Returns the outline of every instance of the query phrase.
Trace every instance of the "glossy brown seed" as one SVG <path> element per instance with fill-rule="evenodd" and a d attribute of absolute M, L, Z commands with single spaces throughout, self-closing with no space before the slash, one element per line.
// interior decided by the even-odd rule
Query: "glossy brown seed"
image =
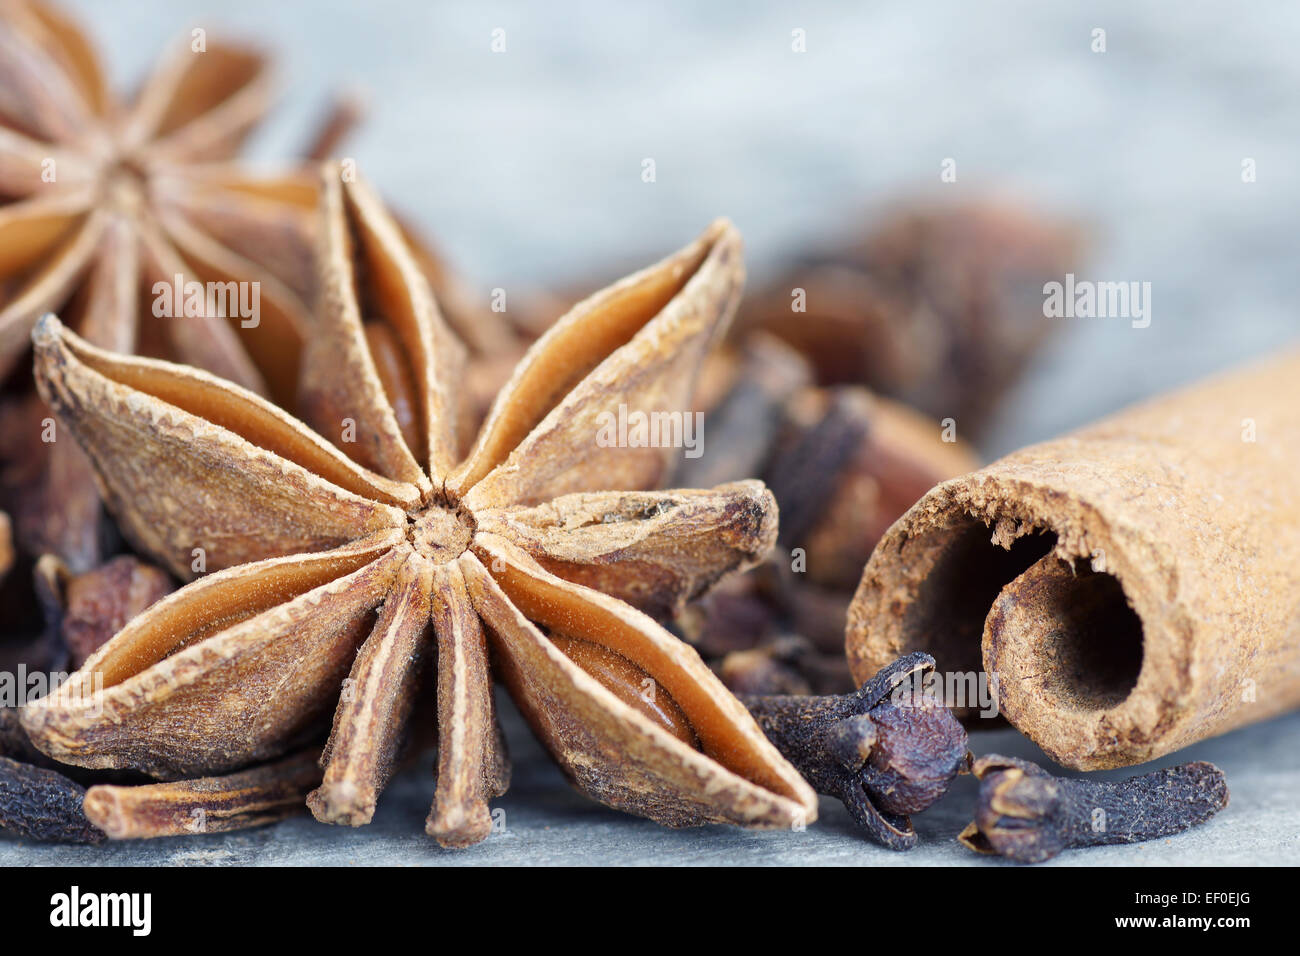
<path fill-rule="evenodd" d="M 614 694 L 621 701 L 637 710 L 689 746 L 698 749 L 698 741 L 686 716 L 670 695 L 655 688 L 653 680 L 643 671 L 625 657 L 592 642 L 552 633 L 550 640 L 567 656 Z"/>

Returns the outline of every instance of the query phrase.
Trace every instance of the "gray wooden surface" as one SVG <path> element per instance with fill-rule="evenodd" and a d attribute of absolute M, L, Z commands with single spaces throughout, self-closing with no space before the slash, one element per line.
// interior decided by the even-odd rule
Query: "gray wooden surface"
<path fill-rule="evenodd" d="M 801 832 L 758 832 L 720 826 L 672 830 L 604 808 L 573 791 L 507 704 L 507 727 L 515 768 L 511 789 L 494 806 L 504 810 L 505 830 L 464 851 L 443 851 L 422 832 L 433 790 L 432 753 L 398 777 L 382 797 L 373 824 L 357 829 L 324 826 L 306 816 L 257 830 L 228 834 L 113 843 L 100 847 L 62 847 L 0 839 L 0 866 L 29 865 L 620 865 L 873 865 L 1016 866 L 969 852 L 953 839 L 970 820 L 977 784 L 971 777 L 962 777 L 937 805 L 914 819 L 922 844 L 912 852 L 895 853 L 864 841 L 839 802 L 823 797 L 819 820 Z M 1223 865 L 1292 864 L 1300 861 L 1300 830 L 1297 826 L 1297 742 L 1300 738 L 1300 715 L 1295 715 L 1201 744 L 1145 767 L 1144 771 L 1193 759 L 1211 760 L 1226 772 L 1231 792 L 1230 805 L 1205 825 L 1181 835 L 1134 846 L 1105 847 L 1067 853 L 1044 865 Z M 978 753 L 1000 753 L 1045 761 L 1040 752 L 1014 729 L 974 733 L 971 747 Z M 1121 779 L 1125 772 L 1106 772 L 1096 778 Z"/>

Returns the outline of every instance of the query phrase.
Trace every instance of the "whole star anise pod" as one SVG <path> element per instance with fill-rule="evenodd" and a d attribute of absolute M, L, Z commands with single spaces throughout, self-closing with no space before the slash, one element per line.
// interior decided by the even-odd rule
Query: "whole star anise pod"
<path fill-rule="evenodd" d="M 231 161 L 270 104 L 270 81 L 264 57 L 253 49 L 193 37 L 163 60 L 129 105 L 118 101 L 106 83 L 92 45 L 74 22 L 52 5 L 36 0 L 0 0 L 0 381 L 10 380 L 2 455 L 18 473 L 9 477 L 17 535 L 28 553 L 56 552 L 76 571 L 88 570 L 104 555 L 97 534 L 99 511 L 88 467 L 73 444 L 41 441 L 43 408 L 23 387 L 31 331 L 39 315 L 55 309 L 89 341 L 108 349 L 169 357 L 206 368 L 282 403 L 296 395 L 299 352 L 309 318 L 303 299 L 311 292 L 315 178 L 305 167 L 277 175 L 254 175 Z M 191 282 L 256 284 L 258 312 L 251 318 L 226 309 L 154 319 L 149 301 L 156 283 L 183 289 Z"/>
<path fill-rule="evenodd" d="M 455 429 L 456 381 L 465 353 L 447 327 L 397 228 L 368 188 L 325 171 L 321 309 L 303 363 L 303 408 L 324 437 L 252 393 L 199 370 L 97 350 L 49 316 L 34 331 L 38 382 L 44 396 L 89 455 L 112 511 L 135 547 L 182 577 L 193 578 L 200 559 L 210 571 L 132 621 L 53 694 L 23 709 L 22 723 L 37 746 L 64 763 L 133 768 L 166 778 L 221 773 L 283 754 L 304 741 L 337 701 L 321 784 L 308 799 L 318 820 L 356 825 L 368 821 L 389 774 L 426 655 L 436 659 L 439 754 L 435 799 L 427 830 L 446 846 L 482 841 L 492 827 L 487 801 L 507 784 L 490 691 L 493 668 L 565 772 L 581 789 L 606 804 L 676 826 L 713 822 L 784 828 L 816 818 L 816 796 L 698 656 L 637 608 L 673 609 L 727 573 L 758 561 L 776 538 L 775 502 L 758 481 L 702 491 L 644 491 L 666 476 L 674 449 L 632 438 L 609 440 L 608 418 L 684 410 L 702 357 L 730 320 L 743 280 L 739 235 L 722 221 L 680 252 L 577 305 L 527 351 L 462 461 Z"/>

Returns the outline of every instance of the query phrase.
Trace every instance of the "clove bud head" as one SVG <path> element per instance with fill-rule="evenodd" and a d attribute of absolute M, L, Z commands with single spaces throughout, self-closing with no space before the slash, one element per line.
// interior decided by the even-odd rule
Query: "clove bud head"
<path fill-rule="evenodd" d="M 930 698 L 919 698 L 902 706 L 888 699 L 870 710 L 870 719 L 876 728 L 876 743 L 862 776 L 863 786 L 879 809 L 896 814 L 918 813 L 928 808 L 946 792 L 953 778 L 962 770 L 967 754 L 967 735 L 946 707 Z"/>
<path fill-rule="evenodd" d="M 942 703 L 920 692 L 922 675 L 935 666 L 932 657 L 919 653 L 906 656 L 885 668 L 856 692 L 837 696 L 815 697 L 770 696 L 742 698 L 768 737 L 818 792 L 839 798 L 858 824 L 878 843 L 895 850 L 911 849 L 918 841 L 909 816 L 928 808 L 946 792 L 953 778 L 965 768 L 968 753 L 966 732 Z"/>

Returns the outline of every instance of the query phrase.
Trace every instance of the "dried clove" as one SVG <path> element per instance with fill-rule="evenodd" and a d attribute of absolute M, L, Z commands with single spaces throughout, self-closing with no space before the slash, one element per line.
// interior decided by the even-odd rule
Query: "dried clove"
<path fill-rule="evenodd" d="M 113 839 L 147 838 L 231 831 L 268 824 L 305 811 L 305 796 L 320 784 L 322 774 L 315 750 L 301 752 L 280 761 L 229 775 L 134 786 L 94 785 L 85 793 L 84 814 Z"/>
<path fill-rule="evenodd" d="M 816 652 L 807 641 L 797 636 L 786 635 L 752 648 L 728 652 L 718 664 L 717 671 L 728 688 L 738 695 L 807 695 L 812 693 L 812 689 L 803 672 L 808 657 Z"/>
<path fill-rule="evenodd" d="M 102 645 L 130 620 L 173 590 L 172 579 L 159 568 L 129 555 L 121 555 L 86 573 L 67 576 L 63 588 L 64 605 L 60 630 L 70 654 L 72 668 L 78 668 Z"/>
<path fill-rule="evenodd" d="M 818 792 L 837 797 L 873 840 L 893 850 L 911 849 L 918 840 L 909 815 L 927 809 L 946 792 L 953 778 L 964 768 L 968 756 L 965 731 L 941 702 L 921 692 L 921 677 L 936 665 L 929 655 L 914 652 L 886 667 L 854 693 L 825 697 L 741 697 L 768 737 Z"/>
<path fill-rule="evenodd" d="M 902 400 L 938 418 L 953 416 L 968 436 L 987 426 L 999 401 L 1056 330 L 1042 320 L 1040 290 L 1046 280 L 1060 277 L 1078 262 L 1084 242 L 1077 227 L 1001 201 L 985 200 L 957 206 L 911 205 L 874 220 L 869 233 L 802 254 L 744 302 L 732 335 L 739 338 L 763 329 L 790 343 L 814 364 L 819 384 L 860 384 Z"/>
<path fill-rule="evenodd" d="M 93 825 L 82 810 L 82 803 L 86 790 L 78 784 L 55 771 L 39 768 L 0 756 L 0 829 L 36 840 L 69 843 L 101 843 L 106 836 Z"/>
<path fill-rule="evenodd" d="M 808 404 L 815 404 L 818 408 L 772 460 L 766 473 L 766 481 L 782 507 L 780 541 L 786 548 L 804 545 L 827 515 L 825 509 L 860 453 L 870 434 L 873 400 L 863 389 L 842 388 L 809 394 Z M 928 485 L 917 492 L 917 497 L 928 489 Z"/>
<path fill-rule="evenodd" d="M 1138 776 L 1116 783 L 1056 777 L 1032 762 L 991 754 L 975 760 L 972 770 L 981 782 L 975 819 L 957 838 L 975 852 L 997 854 L 1019 863 L 1043 862 L 1070 848 L 1140 842 L 1180 832 L 1207 820 L 1228 804 L 1229 795 L 1223 773 L 1209 762 L 1195 762 Z"/>
<path fill-rule="evenodd" d="M 776 496 L 781 511 L 778 549 L 763 567 L 676 619 L 676 628 L 706 658 L 730 688 L 739 693 L 842 693 L 855 687 L 844 663 L 844 620 L 865 563 L 880 535 L 917 499 L 939 481 L 975 469 L 976 459 L 963 442 L 946 440 L 940 423 L 859 387 L 814 388 L 807 358 L 769 334 L 756 331 L 715 366 L 714 397 L 696 401 L 707 408 L 708 452 L 696 459 L 682 459 L 671 483 L 685 487 L 720 476 L 726 481 L 759 474 Z M 791 654 L 783 643 L 792 634 L 809 641 L 818 652 Z"/>
<path fill-rule="evenodd" d="M 708 487 L 762 473 L 770 458 L 785 415 L 785 405 L 798 391 L 812 385 L 813 377 L 807 361 L 797 352 L 766 333 L 755 333 L 744 344 L 728 365 L 714 365 L 722 370 L 716 377 L 725 379 L 727 389 L 707 412 L 708 451 L 696 458 L 681 458 L 673 483 L 681 487 Z"/>

